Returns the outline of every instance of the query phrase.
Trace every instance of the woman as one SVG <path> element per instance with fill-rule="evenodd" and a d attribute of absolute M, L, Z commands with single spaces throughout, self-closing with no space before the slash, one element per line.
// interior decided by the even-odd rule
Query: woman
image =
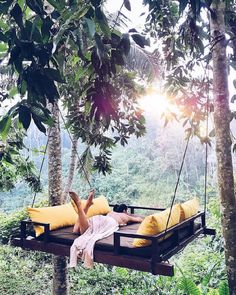
<path fill-rule="evenodd" d="M 78 211 L 78 217 L 73 229 L 73 233 L 80 233 L 79 237 L 75 239 L 70 252 L 70 267 L 75 267 L 77 264 L 77 258 L 80 257 L 84 262 L 85 267 L 89 268 L 93 267 L 93 251 L 96 241 L 106 237 L 112 234 L 119 229 L 119 226 L 125 225 L 130 222 L 142 222 L 142 218 L 130 216 L 127 212 L 127 206 L 123 204 L 123 206 L 117 207 L 116 205 L 115 210 L 121 211 L 123 212 L 110 212 L 105 216 L 101 215 L 97 215 L 87 219 L 86 214 L 89 208 L 93 203 L 95 191 L 93 189 L 89 194 L 86 204 L 84 208 L 82 206 L 81 200 L 75 192 L 70 191 L 69 194 L 72 199 L 77 207 Z"/>

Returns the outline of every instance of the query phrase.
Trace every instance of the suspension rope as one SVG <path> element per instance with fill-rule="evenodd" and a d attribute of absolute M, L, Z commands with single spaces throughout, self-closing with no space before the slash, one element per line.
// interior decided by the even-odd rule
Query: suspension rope
<path fill-rule="evenodd" d="M 170 208 L 170 211 L 168 217 L 164 234 L 163 239 L 165 238 L 166 232 L 168 228 L 169 221 L 171 216 L 172 209 L 174 204 L 177 192 L 177 191 L 179 184 L 182 171 L 186 155 L 189 144 L 190 136 L 191 134 L 189 133 L 186 143 L 182 159 L 179 171 L 178 172 L 177 182 L 176 183 L 172 200 Z"/>
<path fill-rule="evenodd" d="M 78 153 L 77 148 L 76 150 L 76 154 L 81 167 L 81 169 L 83 172 L 86 180 L 89 185 L 90 189 L 92 189 L 92 186 L 87 173 L 84 167 L 84 165 L 81 159 L 81 158 Z M 65 120 L 61 111 L 58 106 L 58 109 L 61 116 L 63 123 L 71 141 L 72 144 L 73 140 L 70 132 L 69 129 L 66 124 Z"/>
<path fill-rule="evenodd" d="M 208 171 L 208 141 L 207 141 L 209 129 L 209 91 L 210 87 L 209 76 L 209 67 L 208 69 L 209 62 L 207 65 L 208 74 L 207 77 L 207 96 L 205 112 L 206 112 L 206 134 L 205 151 L 205 169 L 204 186 L 204 211 L 206 215 L 207 207 L 207 189 Z"/>
<path fill-rule="evenodd" d="M 38 181 L 40 181 L 42 171 L 46 156 L 46 154 L 49 142 L 50 130 L 49 128 L 49 131 L 46 144 L 45 149 L 43 154 L 43 158 L 41 163 L 38 177 Z M 35 190 L 32 203 L 31 207 L 33 208 L 34 206 L 37 193 Z"/>

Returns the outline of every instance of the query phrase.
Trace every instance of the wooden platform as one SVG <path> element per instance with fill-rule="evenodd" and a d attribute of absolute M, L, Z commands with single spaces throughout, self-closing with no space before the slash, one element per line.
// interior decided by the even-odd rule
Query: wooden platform
<path fill-rule="evenodd" d="M 164 262 L 156 263 L 152 265 L 151 259 L 147 259 L 133 256 L 124 255 L 120 256 L 110 252 L 95 250 L 94 253 L 94 262 L 100 263 L 132 269 L 146 272 L 150 272 L 155 275 L 174 276 L 174 267 L 170 264 Z M 12 246 L 17 246 L 27 250 L 39 251 L 56 255 L 65 256 L 69 256 L 70 250 L 70 246 L 54 243 L 44 243 L 43 241 L 39 241 L 35 239 L 24 240 L 22 245 L 21 238 L 15 238 L 12 242 Z"/>
<path fill-rule="evenodd" d="M 140 235 L 136 233 L 138 224 L 130 225 L 121 228 L 112 235 L 96 242 L 94 250 L 94 261 L 100 263 L 132 269 L 151 273 L 155 275 L 174 276 L 174 267 L 165 261 L 185 247 L 189 243 L 195 239 L 201 234 L 208 235 L 215 235 L 215 230 L 206 228 L 205 221 L 205 212 L 199 212 L 199 213 L 159 234 L 154 236 L 150 236 Z M 29 220 L 21 222 L 21 236 L 12 240 L 12 245 L 20 247 L 27 250 L 39 251 L 56 255 L 65 256 L 69 256 L 70 252 L 70 248 L 77 235 L 72 233 L 72 228 L 66 228 L 53 231 L 49 231 L 49 224 L 33 222 Z M 44 234 L 38 238 L 28 234 L 28 227 L 34 225 L 40 225 L 44 227 Z M 151 241 L 151 245 L 146 247 L 136 248 L 131 245 L 134 238 L 141 238 Z M 133 214 L 134 209 L 159 210 L 164 209 L 131 206 L 130 208 Z M 167 235 L 168 237 L 163 240 Z"/>

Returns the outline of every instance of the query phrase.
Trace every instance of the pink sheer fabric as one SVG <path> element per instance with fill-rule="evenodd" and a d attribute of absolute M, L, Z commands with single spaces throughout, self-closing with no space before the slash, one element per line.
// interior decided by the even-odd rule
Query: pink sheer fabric
<path fill-rule="evenodd" d="M 86 268 L 93 268 L 93 256 L 94 248 L 96 241 L 97 241 L 110 235 L 117 231 L 119 227 L 118 222 L 109 216 L 98 215 L 92 217 L 88 219 L 89 223 L 89 227 L 86 232 L 74 240 L 74 242 L 70 250 L 70 260 L 69 267 L 76 267 L 78 258 L 79 258 L 83 261 Z"/>

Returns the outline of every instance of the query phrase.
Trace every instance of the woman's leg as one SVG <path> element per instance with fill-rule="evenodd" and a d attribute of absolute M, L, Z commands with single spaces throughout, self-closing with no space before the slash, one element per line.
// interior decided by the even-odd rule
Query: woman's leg
<path fill-rule="evenodd" d="M 78 217 L 73 229 L 74 234 L 75 233 L 79 233 L 82 234 L 88 229 L 89 225 L 88 220 L 85 213 L 84 208 L 83 210 L 81 201 L 75 192 L 69 192 L 70 197 L 72 198 L 77 207 L 78 211 Z M 88 210 L 89 206 L 87 209 Z"/>
<path fill-rule="evenodd" d="M 87 214 L 89 208 L 93 203 L 93 199 L 95 194 L 95 190 L 91 190 L 89 193 L 86 204 L 84 208 L 84 213 Z"/>

